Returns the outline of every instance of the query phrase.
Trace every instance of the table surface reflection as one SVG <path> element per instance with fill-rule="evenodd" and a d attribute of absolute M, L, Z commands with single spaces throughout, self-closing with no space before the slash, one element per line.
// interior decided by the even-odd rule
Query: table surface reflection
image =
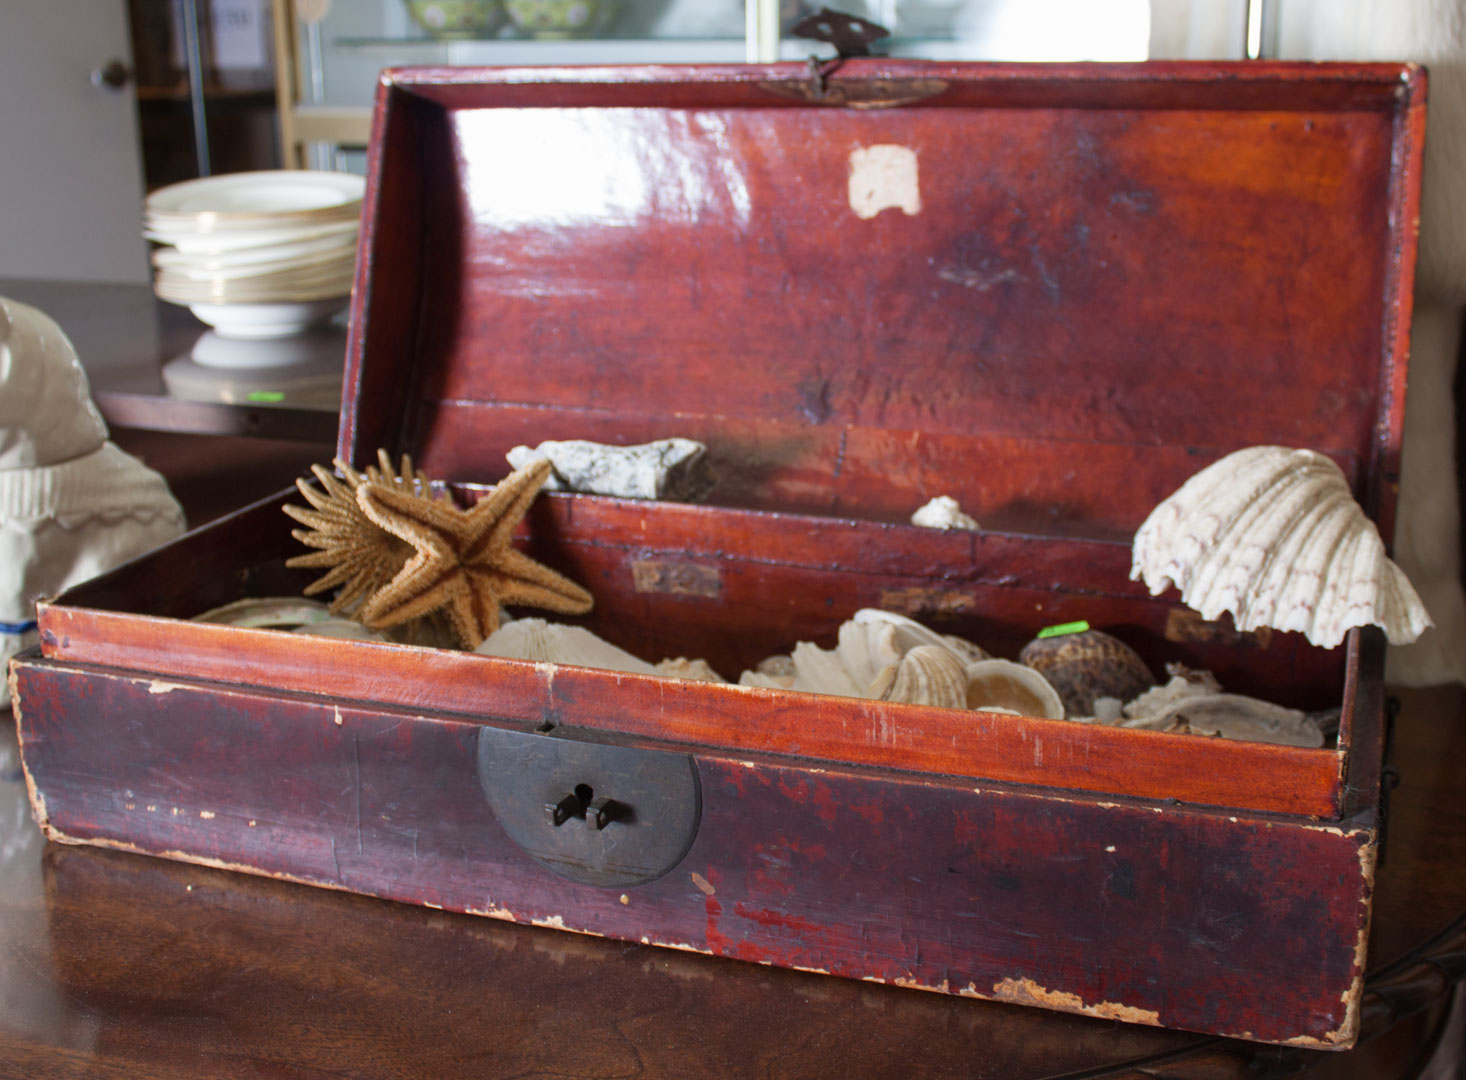
<path fill-rule="evenodd" d="M 149 286 L 0 278 L 0 294 L 41 309 L 56 320 L 72 341 L 87 372 L 94 398 L 108 424 L 127 428 L 214 435 L 241 435 L 315 442 L 335 442 L 340 399 L 324 404 L 317 394 L 294 399 L 289 391 L 277 400 L 248 403 L 185 399 L 169 392 L 162 375 L 165 363 L 188 355 L 207 329 L 185 308 L 157 300 Z M 344 365 L 345 336 L 340 332 L 341 359 Z"/>

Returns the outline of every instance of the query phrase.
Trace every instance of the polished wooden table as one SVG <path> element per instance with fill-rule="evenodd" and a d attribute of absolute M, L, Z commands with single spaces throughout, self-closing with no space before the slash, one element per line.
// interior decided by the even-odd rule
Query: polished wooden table
<path fill-rule="evenodd" d="M 760 1077 L 902 1077 L 1013 1080 L 1104 1078 L 1191 1080 L 1295 1075 L 1342 1080 L 1413 1076 L 1440 1041 L 1451 983 L 1466 972 L 1466 689 L 1402 691 L 1386 859 L 1379 872 L 1365 1014 L 1368 1043 L 1343 1055 L 1275 1048 L 812 975 L 424 909 L 119 852 L 46 844 L 30 820 L 11 726 L 0 727 L 0 1077 Z"/>
<path fill-rule="evenodd" d="M 72 341 L 87 372 L 94 398 L 108 425 L 131 429 L 213 435 L 230 435 L 324 443 L 335 442 L 338 408 L 293 402 L 287 393 L 276 403 L 234 403 L 184 399 L 169 393 L 162 376 L 163 364 L 187 353 L 207 329 L 186 308 L 158 301 L 148 286 L 45 281 L 0 277 L 0 294 L 41 309 L 56 320 Z"/>

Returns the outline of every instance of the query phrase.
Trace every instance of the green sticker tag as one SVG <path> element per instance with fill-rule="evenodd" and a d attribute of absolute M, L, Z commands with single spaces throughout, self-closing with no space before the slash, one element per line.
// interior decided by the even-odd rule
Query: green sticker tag
<path fill-rule="evenodd" d="M 284 392 L 274 391 L 255 391 L 247 394 L 246 399 L 251 402 L 264 403 L 278 403 L 284 400 L 285 396 Z"/>
<path fill-rule="evenodd" d="M 1082 620 L 1045 627 L 1038 632 L 1037 637 L 1041 639 L 1084 632 L 1090 629 L 1089 622 Z"/>

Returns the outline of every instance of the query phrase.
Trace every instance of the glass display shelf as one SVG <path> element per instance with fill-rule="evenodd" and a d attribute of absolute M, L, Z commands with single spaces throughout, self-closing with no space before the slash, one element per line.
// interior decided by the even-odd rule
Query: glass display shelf
<path fill-rule="evenodd" d="M 595 33 L 584 36 L 535 35 L 526 24 L 526 13 L 565 7 L 564 0 L 508 0 L 480 37 L 433 36 L 415 16 L 422 8 L 399 0 L 336 2 L 329 0 L 284 0 L 277 4 L 277 42 L 295 61 L 282 66 L 281 102 L 281 134 L 286 162 L 312 167 L 356 169 L 369 133 L 369 114 L 380 70 L 392 66 L 547 66 L 720 63 L 833 57 L 833 47 L 791 36 L 792 26 L 822 5 L 801 0 L 584 0 L 594 11 Z M 845 0 L 838 8 L 892 31 L 875 49 L 878 54 L 931 60 L 1124 61 L 1147 57 L 1150 14 L 1145 0 Z"/>
<path fill-rule="evenodd" d="M 743 38 L 634 38 L 607 36 L 594 38 L 544 39 L 510 37 L 453 40 L 422 38 L 343 38 L 330 41 L 330 48 L 341 54 L 370 59 L 383 65 L 443 64 L 453 66 L 467 66 L 647 63 L 737 63 L 745 61 L 745 44 Z"/>

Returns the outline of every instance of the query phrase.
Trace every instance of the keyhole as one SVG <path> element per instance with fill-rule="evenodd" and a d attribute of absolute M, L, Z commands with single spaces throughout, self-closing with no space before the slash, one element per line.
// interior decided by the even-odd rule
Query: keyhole
<path fill-rule="evenodd" d="M 587 784 L 577 784 L 574 789 L 574 794 L 582 807 L 588 806 L 592 800 L 593 796 L 593 790 L 591 786 Z"/>

